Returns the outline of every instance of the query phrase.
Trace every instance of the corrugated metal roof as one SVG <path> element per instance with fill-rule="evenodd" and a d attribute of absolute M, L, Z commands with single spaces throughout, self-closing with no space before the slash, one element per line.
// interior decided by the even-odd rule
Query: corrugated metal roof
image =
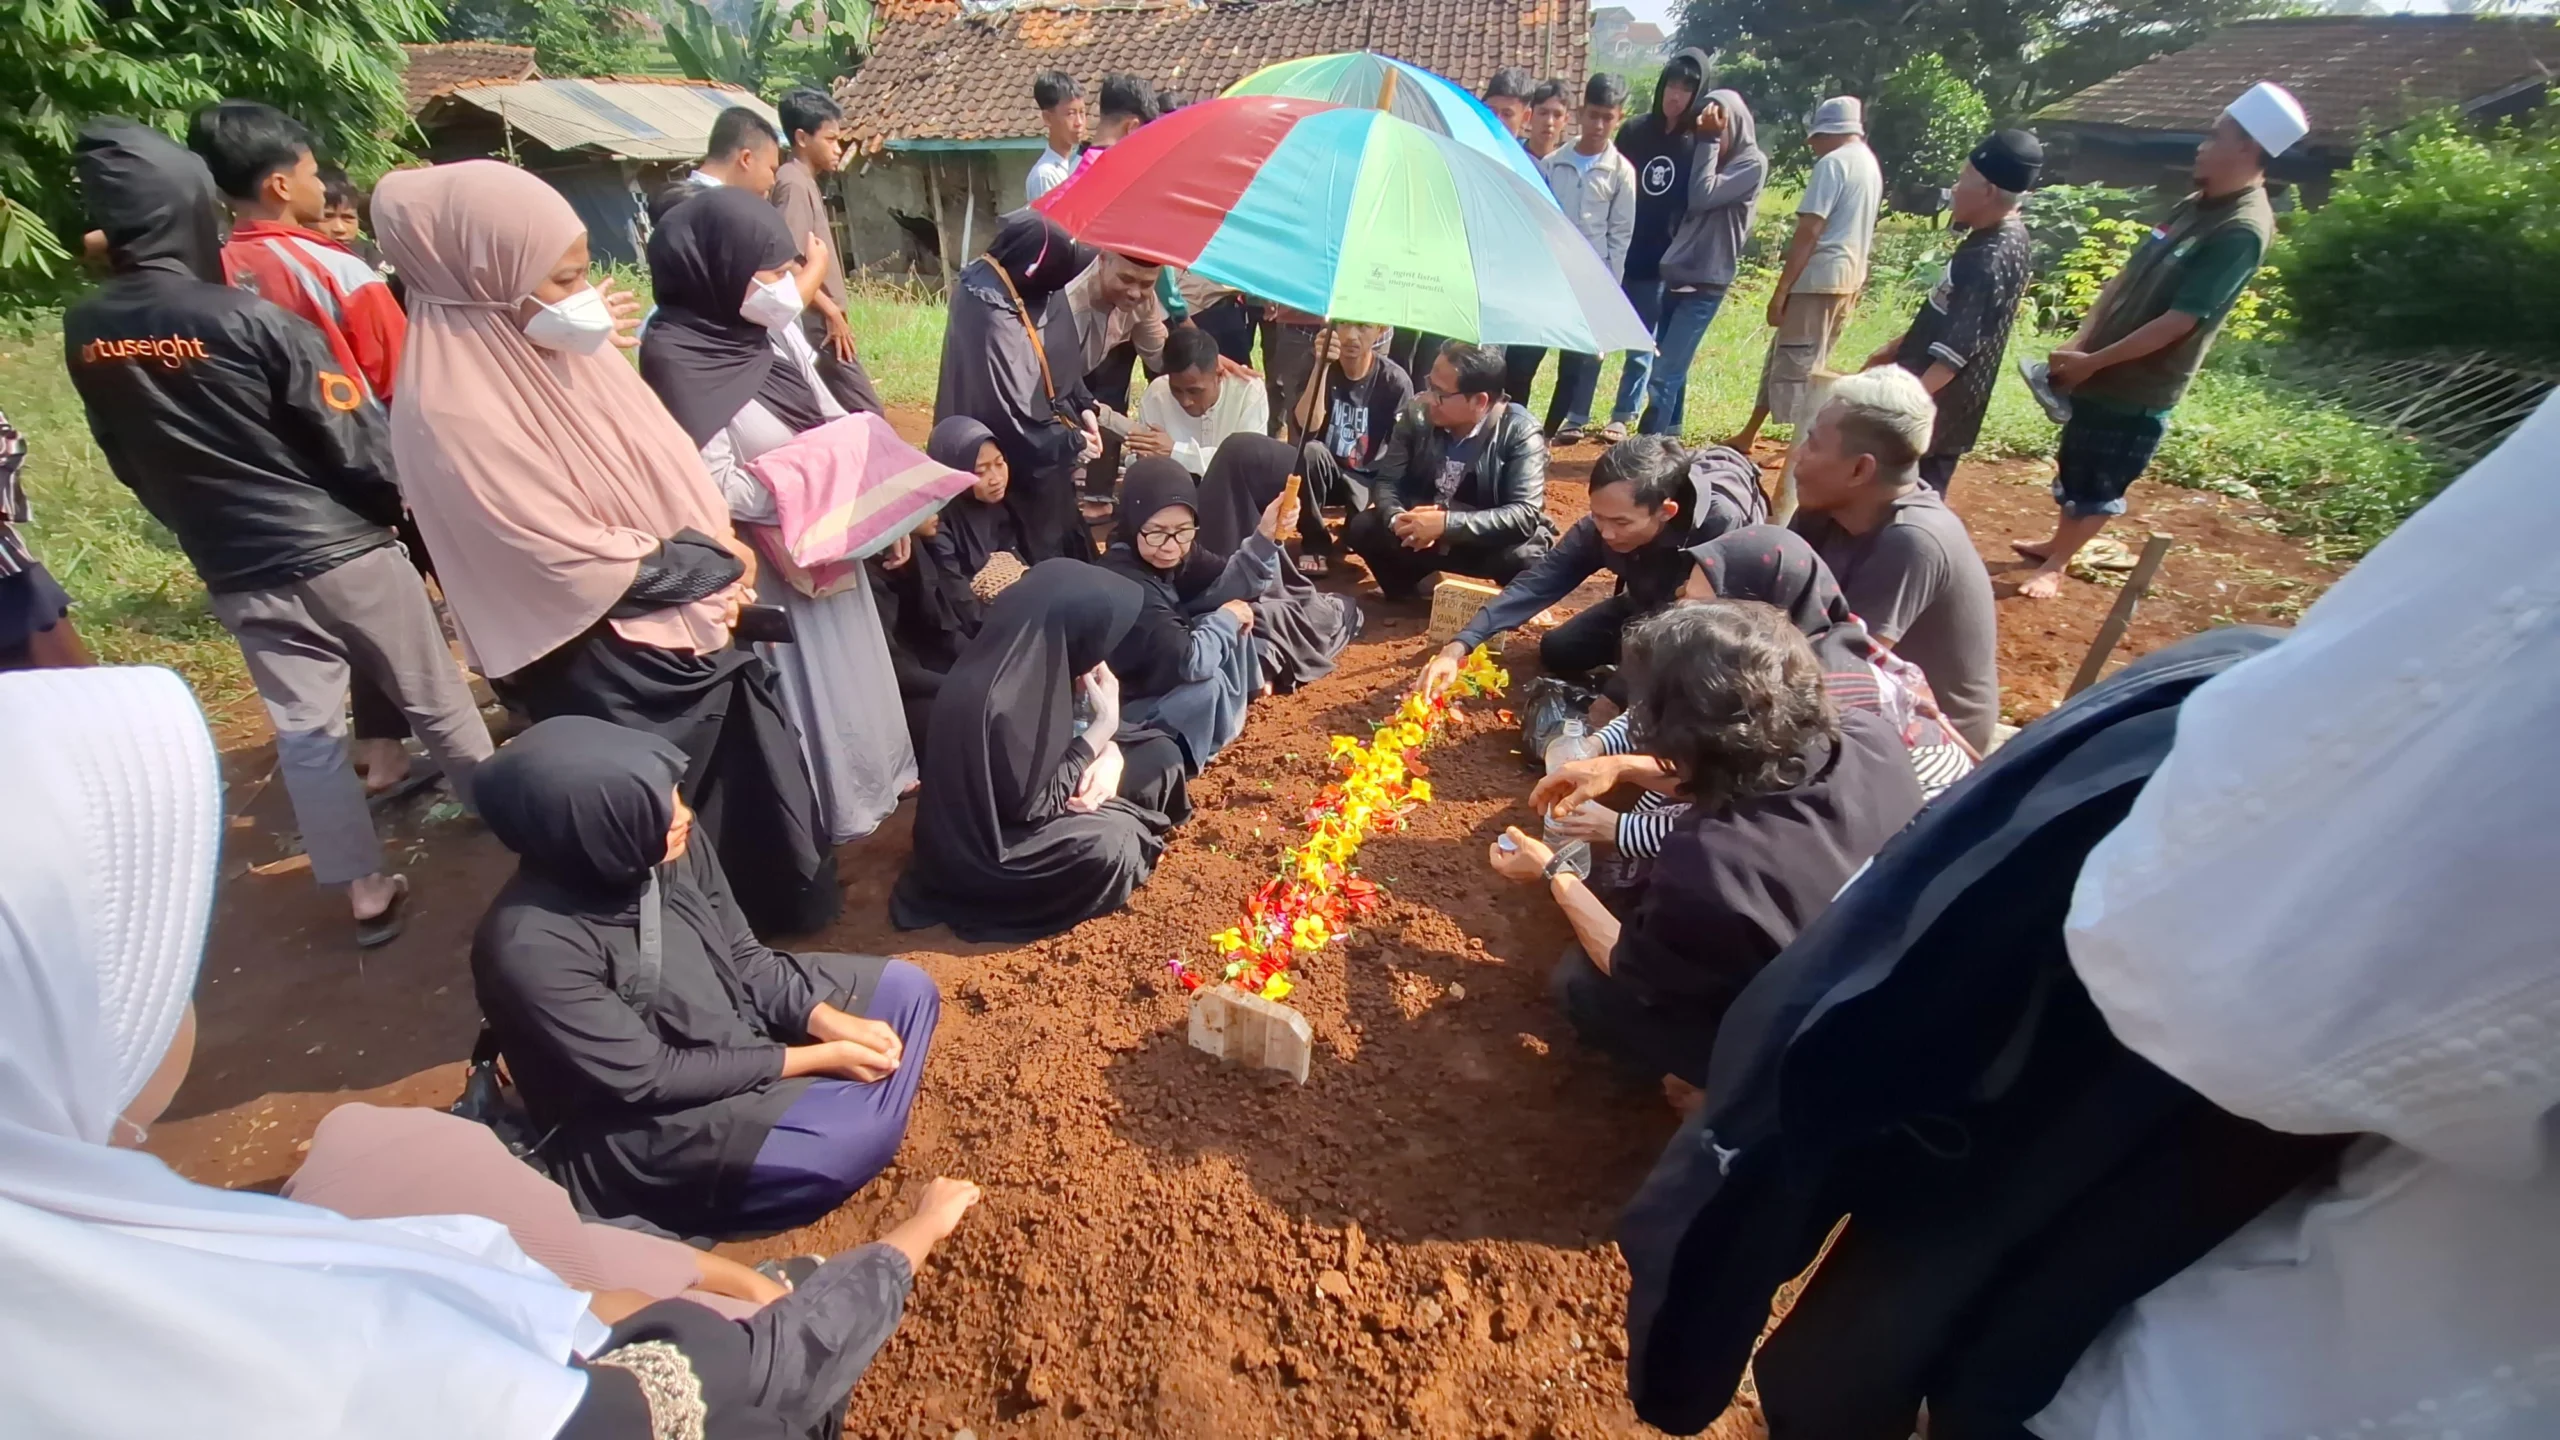
<path fill-rule="evenodd" d="M 668 161 L 701 158 L 716 115 L 733 106 L 749 107 L 779 126 L 776 110 L 747 91 L 703 81 L 549 79 L 510 83 L 465 84 L 439 95 L 438 103 L 466 103 L 502 118 L 505 123 L 552 150 L 592 148 L 620 158 Z"/>

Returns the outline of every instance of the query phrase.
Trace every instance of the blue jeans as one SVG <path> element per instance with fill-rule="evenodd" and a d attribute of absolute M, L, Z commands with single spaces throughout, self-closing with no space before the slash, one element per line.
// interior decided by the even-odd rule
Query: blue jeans
<path fill-rule="evenodd" d="M 1660 349 L 1648 388 L 1648 402 L 1639 433 L 1678 437 L 1682 431 L 1688 375 L 1698 348 L 1726 293 L 1721 287 L 1703 287 L 1690 292 L 1668 294 L 1657 332 Z"/>
<path fill-rule="evenodd" d="M 1653 355 L 1650 351 L 1631 350 L 1626 352 L 1612 417 L 1615 424 L 1630 424 L 1637 418 L 1639 404 L 1645 395 L 1653 369 Z M 1665 286 L 1661 279 L 1622 281 L 1622 291 L 1649 331 L 1659 334 Z"/>

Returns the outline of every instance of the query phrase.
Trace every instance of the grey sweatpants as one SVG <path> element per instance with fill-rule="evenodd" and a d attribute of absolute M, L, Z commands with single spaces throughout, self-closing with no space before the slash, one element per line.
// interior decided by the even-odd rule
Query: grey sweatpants
<path fill-rule="evenodd" d="M 492 742 L 440 628 L 420 577 L 395 547 L 387 545 L 306 580 L 279 588 L 211 595 L 212 613 L 236 639 L 278 736 L 278 763 L 318 884 L 343 884 L 381 871 L 385 864 L 361 782 L 350 763 L 346 714 L 352 672 L 362 672 L 397 703 L 461 801 L 469 804 L 472 773 L 492 753 Z"/>

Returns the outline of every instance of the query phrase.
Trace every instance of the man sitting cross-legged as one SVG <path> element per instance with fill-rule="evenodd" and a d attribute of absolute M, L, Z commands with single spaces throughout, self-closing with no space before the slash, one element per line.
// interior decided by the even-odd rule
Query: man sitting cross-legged
<path fill-rule="evenodd" d="M 1466 655 L 1476 646 L 1533 619 L 1604 568 L 1616 575 L 1616 592 L 1544 635 L 1539 648 L 1541 668 L 1549 675 L 1584 683 L 1594 670 L 1618 663 L 1625 627 L 1675 601 L 1693 566 L 1687 548 L 1764 519 L 1766 504 L 1757 469 L 1735 452 L 1713 449 L 1692 457 L 1666 436 L 1636 436 L 1613 445 L 1594 466 L 1589 483 L 1589 510 L 1545 556 L 1486 603 L 1428 664 L 1419 685 L 1425 695 L 1434 695 L 1454 680 Z"/>
<path fill-rule="evenodd" d="M 1502 400 L 1505 362 L 1501 349 L 1452 340 L 1443 344 L 1430 369 L 1422 398 L 1401 419 L 1376 469 L 1374 505 L 1350 524 L 1345 539 L 1389 598 L 1410 597 L 1425 578 L 1442 571 L 1507 583 L 1545 554 L 1557 531 L 1543 509 L 1547 458 L 1545 442 L 1525 407 Z"/>

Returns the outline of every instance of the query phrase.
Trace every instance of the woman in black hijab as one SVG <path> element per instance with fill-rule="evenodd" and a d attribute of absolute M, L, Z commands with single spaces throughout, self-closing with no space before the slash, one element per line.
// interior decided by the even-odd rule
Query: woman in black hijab
<path fill-rule="evenodd" d="M 587 717 L 567 715 L 533 725 L 482 767 L 474 791 L 489 829 L 519 857 L 519 868 L 483 917 L 471 949 L 475 994 L 542 1142 L 535 1157 L 590 1216 L 637 1219 L 684 1237 L 716 1237 L 788 1229 L 830 1213 L 895 1156 L 924 1067 L 940 1001 L 930 978 L 910 964 L 874 956 L 778 953 L 757 941 L 740 916 L 716 856 L 676 793 L 686 756 L 658 737 Z"/>
<path fill-rule="evenodd" d="M 797 246 L 773 206 L 744 191 L 722 188 L 695 195 L 670 211 L 648 244 L 651 275 L 660 306 L 639 350 L 642 375 L 696 445 L 742 534 L 769 536 L 780 518 L 777 500 L 753 463 L 846 413 L 818 376 L 817 359 L 801 329 Z M 758 652 L 776 674 L 814 786 L 827 841 L 841 844 L 869 834 L 895 808 L 918 774 L 884 622 L 866 572 L 822 588 L 787 566 L 769 566 L 758 592 L 787 615 L 794 643 L 763 645 Z M 863 573 L 894 562 L 849 561 Z"/>
<path fill-rule="evenodd" d="M 1170 737 L 1121 725 L 1119 683 L 1104 662 L 1136 621 L 1142 602 L 1138 586 L 1087 562 L 1055 560 L 1041 562 L 989 606 L 984 626 L 944 681 L 930 717 L 936 740 L 926 764 L 912 859 L 892 895 L 891 915 L 902 929 L 945 924 L 966 940 L 1017 943 L 1043 938 L 1120 907 L 1149 876 L 1170 828 L 1190 814 L 1181 751 Z M 1079 691 L 1091 712 L 1079 719 Z"/>
<path fill-rule="evenodd" d="M 1203 546 L 1199 487 L 1179 461 L 1153 456 L 1130 464 L 1123 477 L 1116 532 L 1103 564 L 1141 585 L 1145 603 L 1138 621 L 1112 655 L 1113 670 L 1120 676 L 1130 720 L 1170 730 L 1181 740 L 1193 775 L 1242 732 L 1250 699 L 1262 685 L 1252 599 L 1275 579 L 1282 554 L 1274 538 L 1278 522 L 1276 492 L 1244 544 L 1231 555 Z"/>
<path fill-rule="evenodd" d="M 1034 560 L 1066 556 L 1090 559 L 1093 548 L 1078 511 L 1075 471 L 1101 451 L 1091 414 L 1096 404 L 1084 387 L 1080 343 L 1060 293 L 1090 259 L 1057 224 L 1028 209 L 1005 216 L 987 252 L 968 263 L 952 286 L 935 410 L 936 421 L 964 415 L 986 424 L 1010 467 L 1013 484 L 1009 502 Z"/>
<path fill-rule="evenodd" d="M 915 531 L 911 562 L 897 567 L 871 566 L 870 577 L 876 593 L 915 750 L 920 758 L 927 750 L 931 703 L 966 643 L 981 629 L 986 604 L 1027 570 L 1029 564 L 1018 525 L 1005 502 L 1011 470 L 986 425 L 961 415 L 937 423 L 926 446 L 929 457 L 946 467 L 975 474 L 978 480 Z"/>
<path fill-rule="evenodd" d="M 1284 694 L 1332 672 L 1340 654 L 1362 629 L 1363 615 L 1352 597 L 1320 592 L 1282 549 L 1275 576 L 1251 600 L 1262 678 L 1266 686 Z M 1287 479 L 1297 466 L 1297 450 L 1261 435 L 1238 434 L 1222 442 L 1199 486 L 1199 546 L 1208 551 L 1231 553 L 1244 549 L 1256 534 L 1256 517 L 1284 493 Z"/>

